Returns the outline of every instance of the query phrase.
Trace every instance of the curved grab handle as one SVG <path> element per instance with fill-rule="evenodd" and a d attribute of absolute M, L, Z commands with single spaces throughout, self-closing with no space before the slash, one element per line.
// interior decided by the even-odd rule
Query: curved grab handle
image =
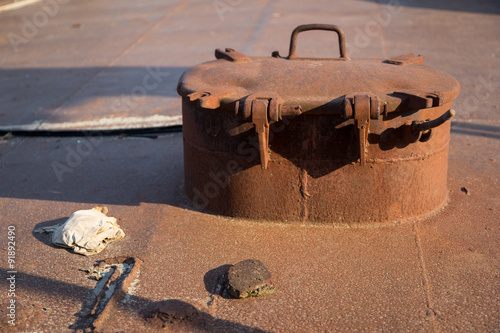
<path fill-rule="evenodd" d="M 441 125 L 450 119 L 454 116 L 455 116 L 455 112 L 452 108 L 445 113 L 439 117 L 433 120 L 426 121 L 420 122 L 414 121 L 411 126 L 411 129 L 413 133 L 423 132 L 439 126 Z"/>
<path fill-rule="evenodd" d="M 296 58 L 296 47 L 298 34 L 305 31 L 316 30 L 334 31 L 338 34 L 340 54 L 340 58 L 347 58 L 346 54 L 345 37 L 343 31 L 339 27 L 335 25 L 325 24 L 309 24 L 305 25 L 301 25 L 295 28 L 292 33 L 291 37 L 289 53 L 287 59 L 292 59 Z M 272 55 L 279 57 L 279 54 L 276 50 Z"/>
<path fill-rule="evenodd" d="M 414 121 L 406 125 L 404 130 L 405 140 L 410 143 L 416 142 L 417 140 L 421 142 L 426 142 L 431 139 L 432 133 L 432 129 L 441 125 L 452 118 L 455 114 L 455 110 L 451 109 L 442 115 L 434 120 L 418 121 Z"/>

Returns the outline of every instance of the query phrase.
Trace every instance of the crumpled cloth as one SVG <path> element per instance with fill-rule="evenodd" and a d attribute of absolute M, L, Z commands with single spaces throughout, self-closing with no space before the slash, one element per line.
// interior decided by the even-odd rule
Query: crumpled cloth
<path fill-rule="evenodd" d="M 52 233 L 52 243 L 57 246 L 70 248 L 76 253 L 88 256 L 100 253 L 101 251 L 105 249 L 109 241 L 120 239 L 124 238 L 125 234 L 118 224 L 115 218 L 107 216 L 107 207 L 96 206 L 92 209 L 75 211 L 71 216 L 64 224 L 39 228 L 35 232 L 46 233 Z"/>

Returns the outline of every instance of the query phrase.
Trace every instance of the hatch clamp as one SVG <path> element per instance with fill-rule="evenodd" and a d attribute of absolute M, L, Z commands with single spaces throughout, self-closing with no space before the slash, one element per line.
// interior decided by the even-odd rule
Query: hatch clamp
<path fill-rule="evenodd" d="M 353 119 L 357 130 L 357 135 L 360 158 L 360 165 L 363 166 L 366 164 L 367 156 L 368 140 L 370 121 L 370 119 L 378 119 L 380 115 L 380 99 L 375 95 L 367 93 L 355 93 L 346 95 L 344 99 L 343 110 L 343 115 L 345 119 Z"/>
<path fill-rule="evenodd" d="M 270 158 L 269 153 L 269 124 L 281 120 L 281 111 L 282 99 L 277 94 L 271 93 L 256 93 L 248 96 L 245 100 L 243 108 L 243 115 L 246 120 L 250 120 L 253 124 L 257 135 L 258 141 L 260 161 L 262 169 L 266 169 Z"/>
<path fill-rule="evenodd" d="M 226 48 L 224 51 L 220 49 L 216 49 L 215 52 L 215 57 L 218 59 L 222 59 L 230 61 L 235 63 L 250 62 L 252 61 L 252 59 L 244 54 L 235 50 L 231 48 Z"/>
<path fill-rule="evenodd" d="M 284 115 L 292 117 L 302 114 L 302 109 L 299 105 L 293 106 L 285 106 L 282 99 L 278 94 L 270 92 L 259 92 L 247 96 L 243 105 L 243 117 L 244 119 L 253 123 L 258 139 L 260 161 L 262 169 L 267 169 L 270 158 L 269 143 L 269 124 L 280 121 Z"/>

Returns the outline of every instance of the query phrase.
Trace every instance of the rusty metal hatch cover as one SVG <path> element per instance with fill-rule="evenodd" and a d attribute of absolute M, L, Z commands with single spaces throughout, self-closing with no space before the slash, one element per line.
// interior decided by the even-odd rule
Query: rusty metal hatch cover
<path fill-rule="evenodd" d="M 335 25 L 314 24 L 298 26 L 292 33 L 289 54 L 284 58 L 276 51 L 269 57 L 251 57 L 229 48 L 215 51 L 216 60 L 203 63 L 188 69 L 179 80 L 178 91 L 183 98 L 183 116 L 185 149 L 186 191 L 198 206 L 226 215 L 281 220 L 309 220 L 341 222 L 361 222 L 366 220 L 384 222 L 425 215 L 442 206 L 446 198 L 446 178 L 449 119 L 455 114 L 450 105 L 460 92 L 459 83 L 449 74 L 424 65 L 424 56 L 408 54 L 390 59 L 351 59 L 347 56 L 343 31 Z M 330 30 L 338 35 L 340 54 L 338 58 L 300 58 L 295 55 L 298 33 L 308 30 Z M 421 163 L 410 168 L 421 170 L 409 182 L 402 170 L 418 159 Z M 241 143 L 247 141 L 259 152 L 251 160 L 243 151 Z M 335 199 L 339 194 L 358 198 L 351 208 L 342 198 Z M 408 201 L 427 193 L 431 196 L 409 206 Z M 406 189 L 406 193 L 391 193 L 395 185 Z M 377 163 L 386 165 L 380 170 L 367 171 L 367 163 L 372 170 Z M 435 185 L 423 180 L 423 187 L 411 182 L 422 182 L 421 177 L 431 178 Z M 289 202 L 288 195 L 296 191 L 298 196 Z M 433 175 L 431 169 L 445 169 Z M 358 199 L 378 196 L 384 199 Z M 222 177 L 209 177 L 224 172 Z M 261 170 L 260 175 L 255 169 L 258 164 Z M 280 190 L 283 183 L 290 185 Z"/>

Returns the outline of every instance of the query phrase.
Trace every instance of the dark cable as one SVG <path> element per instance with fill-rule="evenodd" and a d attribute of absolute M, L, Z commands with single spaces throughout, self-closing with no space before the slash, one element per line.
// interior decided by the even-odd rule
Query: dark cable
<path fill-rule="evenodd" d="M 94 130 L 0 130 L 0 137 L 8 135 L 23 137 L 76 137 L 99 136 L 145 136 L 147 137 L 152 134 L 173 133 L 182 132 L 182 125 L 174 125 L 176 126 L 152 127 L 142 128 L 120 129 Z"/>

